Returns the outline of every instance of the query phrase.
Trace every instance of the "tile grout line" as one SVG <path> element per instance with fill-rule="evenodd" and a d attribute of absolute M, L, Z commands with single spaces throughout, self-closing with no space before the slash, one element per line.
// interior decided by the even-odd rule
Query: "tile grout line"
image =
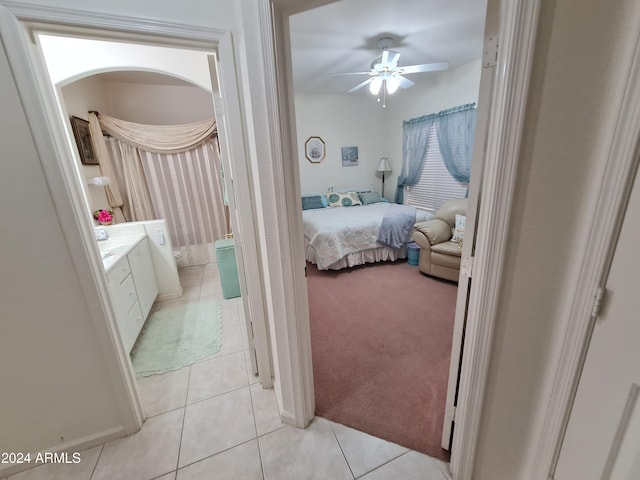
<path fill-rule="evenodd" d="M 182 446 L 182 442 L 184 431 L 184 427 L 186 419 L 186 415 L 187 403 L 189 389 L 191 373 L 191 366 L 189 366 L 189 370 L 187 382 L 187 389 L 185 395 L 183 410 L 183 416 L 179 442 L 178 449 L 178 453 L 176 463 L 176 467 L 175 471 L 177 476 Z"/>
<path fill-rule="evenodd" d="M 252 411 L 252 415 L 254 420 L 254 428 L 256 435 L 255 439 L 258 450 L 259 458 L 261 469 L 262 476 L 263 480 L 264 480 L 265 476 L 264 471 L 264 466 L 262 458 L 258 433 L 257 429 L 257 425 L 253 397 L 250 384 L 249 386 L 249 392 L 251 404 Z M 247 373 L 247 365 L 246 358 L 243 353 L 243 358 L 245 370 Z"/>
<path fill-rule="evenodd" d="M 106 444 L 104 442 L 101 446 L 100 453 L 99 453 L 94 466 L 91 472 L 89 479 L 90 480 L 92 479 L 95 473 L 98 464 L 102 454 L 104 450 L 104 448 Z"/>
<path fill-rule="evenodd" d="M 391 459 L 384 463 L 367 472 L 364 473 L 360 476 L 355 479 L 355 480 L 360 479 L 369 474 L 387 465 L 396 460 L 397 460 L 411 452 L 413 451 L 411 450 L 407 450 L 407 451 L 396 457 L 392 459 Z"/>
<path fill-rule="evenodd" d="M 332 422 L 329 422 L 330 429 L 337 443 L 348 467 L 350 472 L 353 479 L 355 479 L 355 476 L 348 460 L 340 442 L 333 428 L 333 426 Z"/>

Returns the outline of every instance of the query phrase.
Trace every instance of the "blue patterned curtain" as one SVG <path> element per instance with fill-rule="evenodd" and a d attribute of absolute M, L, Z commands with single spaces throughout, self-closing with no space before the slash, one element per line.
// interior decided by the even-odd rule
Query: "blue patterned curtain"
<path fill-rule="evenodd" d="M 404 186 L 414 186 L 420 177 L 428 146 L 429 133 L 433 125 L 435 117 L 431 116 L 427 116 L 403 122 L 403 166 L 398 180 L 395 198 L 396 203 L 402 204 L 404 199 Z"/>
<path fill-rule="evenodd" d="M 468 109 L 461 111 L 457 111 L 448 115 L 439 116 L 436 121 L 437 127 L 437 135 L 440 152 L 446 167 L 450 174 L 460 183 L 468 183 L 470 178 L 471 161 L 473 150 L 473 145 L 476 120 L 476 109 Z"/>

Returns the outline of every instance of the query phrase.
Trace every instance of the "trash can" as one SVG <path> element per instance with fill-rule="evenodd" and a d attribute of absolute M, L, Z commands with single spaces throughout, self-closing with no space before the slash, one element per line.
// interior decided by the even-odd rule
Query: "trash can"
<path fill-rule="evenodd" d="M 218 261 L 218 267 L 224 299 L 228 299 L 241 296 L 241 293 L 237 268 L 235 253 L 234 243 L 233 239 L 224 239 L 215 241 L 216 256 Z"/>
<path fill-rule="evenodd" d="M 418 244 L 413 242 L 407 244 L 408 258 L 408 264 L 414 266 L 418 266 L 419 262 L 419 258 L 420 248 Z"/>

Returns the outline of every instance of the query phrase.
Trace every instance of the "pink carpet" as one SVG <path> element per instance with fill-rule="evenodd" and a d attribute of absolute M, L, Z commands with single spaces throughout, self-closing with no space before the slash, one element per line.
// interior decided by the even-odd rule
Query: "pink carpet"
<path fill-rule="evenodd" d="M 307 263 L 316 408 L 317 415 L 384 439 L 447 461 L 449 454 L 440 447 L 440 443 L 445 405 L 457 286 L 453 283 L 426 277 L 404 260 L 392 263 L 380 263 L 336 271 L 318 271 L 315 265 Z"/>

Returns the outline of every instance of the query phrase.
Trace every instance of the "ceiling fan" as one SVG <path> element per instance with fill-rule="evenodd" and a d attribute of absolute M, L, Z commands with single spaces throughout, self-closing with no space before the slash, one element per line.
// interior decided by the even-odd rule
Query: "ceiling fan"
<path fill-rule="evenodd" d="M 348 94 L 358 90 L 368 85 L 370 93 L 378 96 L 378 101 L 380 101 L 380 92 L 384 97 L 388 94 L 393 94 L 400 88 L 406 89 L 412 87 L 415 83 L 402 75 L 417 73 L 446 70 L 449 66 L 449 62 L 439 62 L 415 65 L 403 66 L 398 65 L 400 54 L 401 53 L 389 50 L 394 40 L 390 37 L 383 37 L 378 40 L 378 45 L 382 50 L 382 55 L 374 59 L 371 63 L 371 71 L 339 73 L 335 75 L 369 75 L 368 79 L 357 85 L 348 91 Z"/>

